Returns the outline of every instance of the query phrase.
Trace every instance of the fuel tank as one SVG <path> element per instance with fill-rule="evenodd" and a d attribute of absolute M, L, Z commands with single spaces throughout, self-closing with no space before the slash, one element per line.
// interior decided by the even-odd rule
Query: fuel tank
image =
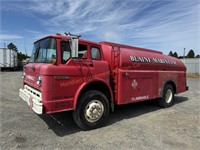
<path fill-rule="evenodd" d="M 131 46 L 113 43 L 107 42 L 100 42 L 101 47 L 102 45 L 103 56 L 105 60 L 109 62 L 111 69 L 112 69 L 117 67 L 124 70 L 150 70 L 171 71 L 186 71 L 186 67 L 185 66 L 179 59 L 169 56 L 165 55 L 161 52 L 153 50 L 147 49 Z"/>

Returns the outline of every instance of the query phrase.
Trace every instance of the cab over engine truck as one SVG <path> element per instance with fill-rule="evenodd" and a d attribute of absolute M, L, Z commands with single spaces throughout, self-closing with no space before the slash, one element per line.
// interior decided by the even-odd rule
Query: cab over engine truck
<path fill-rule="evenodd" d="M 188 88 L 186 85 L 186 68 L 182 62 L 175 58 L 163 55 L 162 52 L 136 47 L 107 42 L 94 42 L 78 38 L 81 36 L 65 33 L 65 35 L 58 34 L 45 37 L 35 42 L 30 62 L 24 66 L 23 79 L 23 87 L 19 90 L 19 94 L 22 99 L 27 102 L 30 108 L 37 114 L 49 114 L 72 110 L 74 120 L 79 127 L 84 130 L 88 130 L 100 127 L 105 123 L 111 110 L 113 111 L 115 105 L 120 105 L 143 101 L 156 99 L 159 106 L 166 108 L 174 105 L 174 94 L 185 92 Z"/>

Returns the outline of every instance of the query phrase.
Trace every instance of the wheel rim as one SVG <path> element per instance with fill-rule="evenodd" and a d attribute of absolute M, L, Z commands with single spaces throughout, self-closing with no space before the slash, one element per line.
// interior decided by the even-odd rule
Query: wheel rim
<path fill-rule="evenodd" d="M 165 98 L 166 103 L 170 103 L 172 100 L 173 94 L 171 90 L 169 89 L 166 91 Z"/>
<path fill-rule="evenodd" d="M 101 117 L 102 116 L 104 111 L 104 107 L 102 103 L 103 102 L 101 102 L 98 100 L 92 100 L 91 102 L 86 105 L 84 113 L 85 118 L 87 121 L 92 123 L 98 121 Z"/>

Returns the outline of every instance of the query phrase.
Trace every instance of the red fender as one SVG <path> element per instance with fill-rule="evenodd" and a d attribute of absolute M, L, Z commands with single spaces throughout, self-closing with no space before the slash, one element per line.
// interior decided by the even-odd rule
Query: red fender
<path fill-rule="evenodd" d="M 109 84 L 104 81 L 105 80 L 99 79 L 96 79 L 92 80 L 88 82 L 83 82 L 79 87 L 76 92 L 74 96 L 74 101 L 73 110 L 77 109 L 76 108 L 76 105 L 80 94 L 82 91 L 82 89 L 83 91 L 85 87 L 90 84 L 94 82 L 101 82 L 106 85 L 109 89 L 111 97 L 111 102 L 113 102 L 114 101 L 113 96 L 112 90 Z"/>

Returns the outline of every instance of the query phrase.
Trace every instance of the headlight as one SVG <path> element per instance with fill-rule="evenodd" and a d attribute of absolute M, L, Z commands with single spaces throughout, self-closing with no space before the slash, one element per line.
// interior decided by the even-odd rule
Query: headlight
<path fill-rule="evenodd" d="M 26 74 L 27 73 L 23 72 L 22 77 L 22 79 L 24 79 Z"/>
<path fill-rule="evenodd" d="M 38 76 L 37 79 L 36 84 L 39 86 L 41 86 L 42 81 L 42 77 L 40 76 Z"/>

